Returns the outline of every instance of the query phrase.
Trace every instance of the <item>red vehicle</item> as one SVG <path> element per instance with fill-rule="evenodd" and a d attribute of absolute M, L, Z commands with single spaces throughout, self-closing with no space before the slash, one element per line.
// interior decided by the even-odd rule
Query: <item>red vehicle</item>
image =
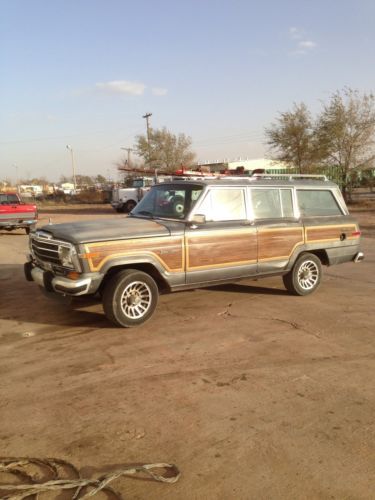
<path fill-rule="evenodd" d="M 17 193 L 0 193 L 0 228 L 9 231 L 19 228 L 25 228 L 27 234 L 29 234 L 30 230 L 35 228 L 37 220 L 37 208 L 35 204 L 27 204 L 23 202 Z"/>

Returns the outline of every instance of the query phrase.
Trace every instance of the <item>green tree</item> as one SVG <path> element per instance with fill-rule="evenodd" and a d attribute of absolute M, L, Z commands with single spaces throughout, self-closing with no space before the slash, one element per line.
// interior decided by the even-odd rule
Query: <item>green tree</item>
<path fill-rule="evenodd" d="M 190 166 L 196 156 L 191 149 L 192 139 L 184 134 L 174 135 L 165 128 L 159 129 L 150 129 L 149 134 L 149 141 L 146 135 L 140 135 L 136 137 L 135 151 L 138 156 L 142 157 L 147 164 L 152 167 L 157 168 L 169 173 L 182 166 Z"/>
<path fill-rule="evenodd" d="M 106 178 L 102 175 L 98 174 L 95 178 L 95 182 L 99 184 L 106 184 L 107 182 Z"/>
<path fill-rule="evenodd" d="M 365 170 L 374 168 L 375 158 L 374 140 L 375 136 L 375 99 L 373 94 L 360 94 L 358 90 L 344 89 L 342 92 L 338 91 L 332 95 L 329 102 L 323 106 L 323 110 L 317 121 L 316 136 L 320 149 L 323 163 L 337 170 L 339 181 L 345 198 L 350 197 L 352 179 L 353 175 Z"/>
<path fill-rule="evenodd" d="M 271 124 L 265 131 L 271 159 L 279 162 L 283 162 L 292 168 L 296 168 L 299 173 L 308 173 L 316 162 L 319 149 L 316 147 L 314 127 L 311 115 L 305 104 L 294 104 L 293 110 L 281 113 L 275 123 Z"/>
<path fill-rule="evenodd" d="M 93 178 L 89 176 L 85 175 L 81 175 L 80 174 L 76 175 L 76 182 L 77 186 L 81 187 L 85 187 L 92 186 L 94 183 Z"/>

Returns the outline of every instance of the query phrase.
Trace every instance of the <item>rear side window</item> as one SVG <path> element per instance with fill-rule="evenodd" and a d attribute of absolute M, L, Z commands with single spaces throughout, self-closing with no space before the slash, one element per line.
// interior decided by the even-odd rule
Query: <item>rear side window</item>
<path fill-rule="evenodd" d="M 292 189 L 251 189 L 251 195 L 254 215 L 256 219 L 275 218 L 289 218 L 294 217 L 293 210 L 292 193 Z"/>
<path fill-rule="evenodd" d="M 301 216 L 329 216 L 342 215 L 342 212 L 332 192 L 328 190 L 297 190 L 298 203 Z"/>
<path fill-rule="evenodd" d="M 241 220 L 246 220 L 245 193 L 244 189 L 212 189 L 207 195 L 199 208 L 199 214 L 205 215 L 207 221 L 218 221 Z"/>

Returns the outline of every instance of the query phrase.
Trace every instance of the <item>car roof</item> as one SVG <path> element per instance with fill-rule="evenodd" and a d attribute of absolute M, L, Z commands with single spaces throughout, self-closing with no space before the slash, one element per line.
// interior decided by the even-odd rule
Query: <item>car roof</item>
<path fill-rule="evenodd" d="M 222 177 L 220 178 L 205 178 L 177 179 L 172 181 L 161 183 L 163 185 L 183 185 L 190 184 L 206 186 L 227 187 L 241 187 L 245 186 L 260 187 L 313 187 L 328 188 L 337 187 L 337 185 L 331 181 L 313 178 L 285 178 L 279 179 L 264 177 L 232 178 Z"/>

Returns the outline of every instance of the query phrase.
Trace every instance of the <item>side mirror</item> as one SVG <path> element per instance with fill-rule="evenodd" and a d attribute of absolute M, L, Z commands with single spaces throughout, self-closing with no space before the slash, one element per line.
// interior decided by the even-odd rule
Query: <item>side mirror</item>
<path fill-rule="evenodd" d="M 204 224 L 206 222 L 206 218 L 205 215 L 200 214 L 196 214 L 192 217 L 191 221 L 197 224 Z"/>

